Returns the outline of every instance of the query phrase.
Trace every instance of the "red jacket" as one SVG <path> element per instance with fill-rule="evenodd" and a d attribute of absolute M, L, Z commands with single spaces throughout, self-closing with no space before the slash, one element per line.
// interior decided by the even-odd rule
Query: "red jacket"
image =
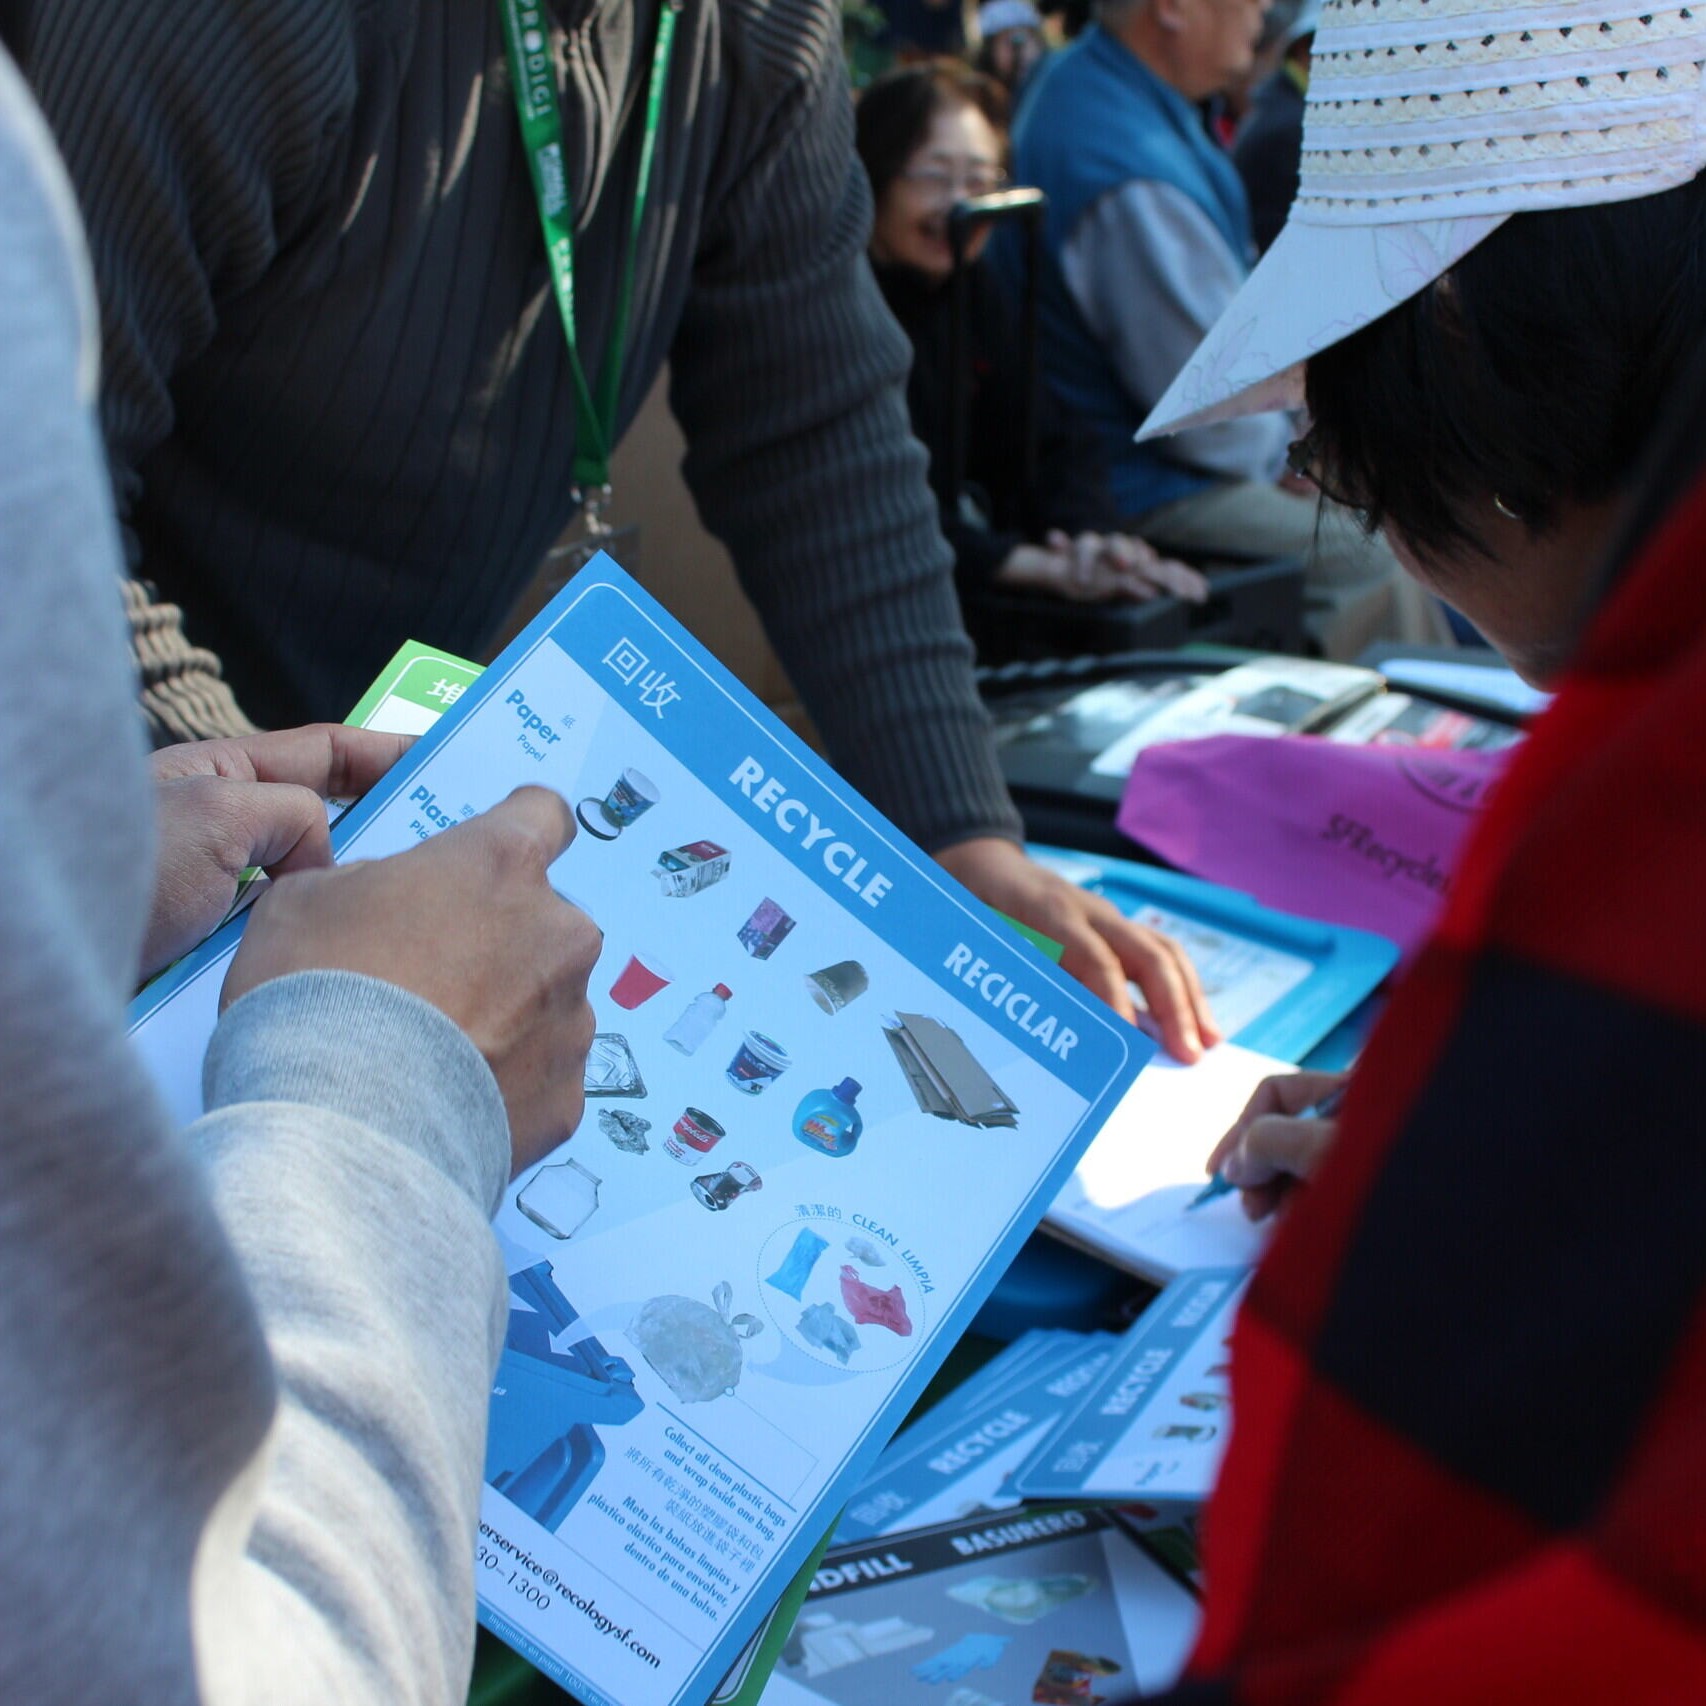
<path fill-rule="evenodd" d="M 1233 1439 L 1207 1525 L 1206 1624 L 1177 1700 L 1324 1706 L 1673 1706 L 1706 1699 L 1706 483 L 1698 484 L 1651 541 L 1598 616 L 1573 675 L 1511 769 L 1470 848 L 1441 928 L 1390 1007 L 1359 1068 L 1329 1164 L 1296 1202 L 1258 1274 L 1235 1337 Z"/>

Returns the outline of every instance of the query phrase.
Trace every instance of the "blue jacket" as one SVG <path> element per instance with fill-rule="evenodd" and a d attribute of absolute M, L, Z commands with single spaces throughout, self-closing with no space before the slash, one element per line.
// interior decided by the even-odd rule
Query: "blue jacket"
<path fill-rule="evenodd" d="M 1162 181 L 1197 203 L 1239 257 L 1250 253 L 1250 223 L 1245 191 L 1229 158 L 1207 134 L 1196 106 L 1153 74 L 1119 42 L 1094 25 L 1041 68 L 1022 103 L 1014 128 L 1014 171 L 1017 181 L 1043 189 L 1049 199 L 1038 288 L 1042 363 L 1054 389 L 1104 440 L 1114 498 L 1123 515 L 1136 516 L 1214 485 L 1214 477 L 1169 460 L 1165 444 L 1136 445 L 1131 440 L 1156 398 L 1134 399 L 1124 387 L 1105 349 L 1084 322 L 1065 284 L 1060 258 L 1081 217 L 1097 200 L 1135 180 Z"/>

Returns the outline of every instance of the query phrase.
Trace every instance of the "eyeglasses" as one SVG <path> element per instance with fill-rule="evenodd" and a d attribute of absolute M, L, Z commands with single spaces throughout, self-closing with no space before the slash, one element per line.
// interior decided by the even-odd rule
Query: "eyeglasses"
<path fill-rule="evenodd" d="M 938 197 L 953 199 L 963 190 L 965 195 L 975 197 L 994 193 L 1009 186 L 1009 178 L 998 166 L 982 164 L 970 164 L 960 168 L 941 166 L 925 166 L 902 171 L 898 176 L 904 181 Z"/>
<path fill-rule="evenodd" d="M 1309 432 L 1289 444 L 1286 454 L 1286 466 L 1290 473 L 1314 486 L 1327 501 L 1348 512 L 1363 530 L 1372 530 L 1373 516 L 1368 508 L 1326 484 L 1321 471 L 1322 454 L 1317 430 L 1312 428 Z"/>

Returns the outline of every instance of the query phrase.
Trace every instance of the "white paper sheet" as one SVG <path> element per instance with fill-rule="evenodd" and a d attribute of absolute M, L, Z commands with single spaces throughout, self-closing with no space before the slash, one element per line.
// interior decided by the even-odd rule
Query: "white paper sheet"
<path fill-rule="evenodd" d="M 1192 1211 L 1185 1208 L 1207 1181 L 1203 1163 L 1264 1078 L 1296 1071 L 1292 1064 L 1225 1042 L 1189 1068 L 1159 1055 L 1122 1100 L 1045 1216 L 1045 1228 L 1131 1271 L 1164 1283 L 1187 1269 L 1254 1265 L 1268 1233 L 1245 1218 L 1236 1195 L 1228 1195 Z"/>

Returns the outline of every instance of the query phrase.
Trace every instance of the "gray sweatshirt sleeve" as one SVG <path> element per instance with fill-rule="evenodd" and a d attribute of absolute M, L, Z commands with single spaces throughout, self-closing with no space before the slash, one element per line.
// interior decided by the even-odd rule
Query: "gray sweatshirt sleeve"
<path fill-rule="evenodd" d="M 1159 400 L 1242 285 L 1247 270 L 1197 204 L 1172 185 L 1138 179 L 1099 199 L 1081 217 L 1062 253 L 1062 269 L 1069 292 L 1089 328 L 1107 349 L 1125 388 L 1139 408 L 1147 410 Z M 1291 428 L 1283 415 L 1263 414 L 1178 432 L 1161 442 L 1170 459 L 1223 478 L 1272 482 L 1281 476 Z"/>
<path fill-rule="evenodd" d="M 706 523 L 727 543 L 775 645 L 839 768 L 930 851 L 979 834 L 1019 835 L 980 701 L 922 449 L 911 436 L 904 391 L 911 350 L 883 302 L 864 256 L 871 215 L 869 186 L 853 152 L 851 107 L 833 7 L 796 4 L 740 7 L 739 74 L 772 94 L 740 103 L 747 123 L 756 122 L 746 170 L 709 225 L 672 355 L 672 403 L 691 445 L 684 469 Z"/>
<path fill-rule="evenodd" d="M 0 1701 L 58 1706 L 137 1700 L 153 1706 L 328 1706 L 461 1700 L 472 1650 L 472 1551 L 486 1405 L 503 1322 L 503 1278 L 487 1221 L 507 1169 L 503 1105 L 485 1062 L 451 1021 L 399 989 L 348 975 L 313 973 L 263 986 L 224 1015 L 206 1065 L 210 1113 L 186 1135 L 173 1130 L 125 1033 L 125 1011 L 150 896 L 152 812 L 114 579 L 120 558 L 94 416 L 94 303 L 71 191 L 9 59 L 0 51 L 0 640 L 7 663 L 8 725 L 0 756 L 0 1398 Z"/>
<path fill-rule="evenodd" d="M 343 973 L 305 973 L 260 986 L 223 1015 L 203 1072 L 207 1114 L 187 1134 L 254 1300 L 279 1389 L 277 1415 L 265 1445 L 209 1516 L 196 1557 L 190 1606 L 206 1702 L 458 1701 L 467 1687 L 474 1619 L 472 1556 L 490 1389 L 506 1321 L 504 1272 L 489 1225 L 507 1176 L 508 1130 L 496 1082 L 469 1040 L 433 1006 L 391 986 Z M 256 1660 L 263 1649 L 288 1660 L 288 1682 Z"/>

